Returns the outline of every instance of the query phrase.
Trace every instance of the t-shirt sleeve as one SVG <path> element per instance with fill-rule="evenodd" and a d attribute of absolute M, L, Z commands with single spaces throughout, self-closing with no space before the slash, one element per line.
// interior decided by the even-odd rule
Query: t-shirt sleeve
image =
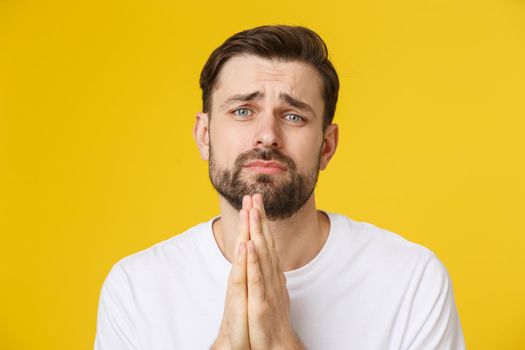
<path fill-rule="evenodd" d="M 136 313 L 134 300 L 132 290 L 126 274 L 120 263 L 116 263 L 106 278 L 101 290 L 99 301 L 97 320 L 97 327 L 94 350 L 140 350 L 135 322 L 134 323 Z"/>
<path fill-rule="evenodd" d="M 410 325 L 407 333 L 406 344 L 402 349 L 415 350 L 426 349 L 461 350 L 465 349 L 464 339 L 455 303 L 451 281 L 448 273 L 446 269 L 439 259 L 432 253 L 421 276 L 416 293 L 413 300 Z"/>

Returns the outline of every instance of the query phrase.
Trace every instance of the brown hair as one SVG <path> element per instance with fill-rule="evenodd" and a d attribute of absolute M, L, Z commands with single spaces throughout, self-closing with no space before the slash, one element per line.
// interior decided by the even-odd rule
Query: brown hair
<path fill-rule="evenodd" d="M 328 58 L 328 51 L 326 45 L 320 36 L 310 29 L 300 26 L 276 25 L 258 27 L 240 32 L 230 37 L 220 46 L 213 51 L 203 68 L 200 77 L 200 85 L 202 93 L 203 112 L 211 112 L 211 95 L 222 67 L 231 57 L 243 54 L 252 54 L 264 58 L 288 61 L 297 60 L 311 64 L 321 75 L 324 87 L 323 96 L 325 107 L 323 125 L 323 130 L 332 122 L 335 112 L 338 97 L 339 83 L 337 72 Z"/>

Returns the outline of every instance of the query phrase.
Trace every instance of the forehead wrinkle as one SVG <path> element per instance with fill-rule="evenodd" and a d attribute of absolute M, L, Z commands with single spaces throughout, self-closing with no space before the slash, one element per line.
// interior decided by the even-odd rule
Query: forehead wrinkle
<path fill-rule="evenodd" d="M 285 91 L 288 89 L 278 89 L 281 91 L 274 91 L 272 90 L 268 96 L 270 99 L 270 95 L 276 100 L 278 95 L 278 100 L 298 109 L 304 110 L 310 113 L 314 116 L 317 116 L 311 105 L 304 101 L 299 97 L 296 96 L 293 91 Z M 248 102 L 253 101 L 262 100 L 266 97 L 264 90 L 266 89 L 261 89 L 263 90 L 258 90 L 244 94 L 236 94 L 229 97 L 221 104 L 220 108 L 224 108 L 231 104 L 235 102 Z"/>
<path fill-rule="evenodd" d="M 257 61 L 252 63 L 252 69 L 247 74 L 253 74 L 251 78 L 247 77 L 251 89 L 241 90 L 237 89 L 241 83 L 234 86 L 230 87 L 230 96 L 224 99 L 218 108 L 222 109 L 236 101 L 241 102 L 255 101 L 255 98 L 249 99 L 244 97 L 259 90 L 260 94 L 256 96 L 258 100 L 264 99 L 279 100 L 293 107 L 299 108 L 297 103 L 289 103 L 295 101 L 288 99 L 282 97 L 287 94 L 297 100 L 306 104 L 299 103 L 303 110 L 311 112 L 317 118 L 317 105 L 314 100 L 304 99 L 306 97 L 312 97 L 309 92 L 303 97 L 302 87 L 310 84 L 310 77 L 306 82 L 303 75 L 289 74 L 288 66 L 281 66 L 282 63 L 298 63 L 302 65 L 302 62 L 286 61 L 262 59 L 255 57 Z M 232 66 L 250 57 L 242 55 L 231 58 L 226 64 L 228 67 L 224 67 L 220 70 L 213 90 L 217 90 L 225 84 L 230 86 L 225 80 L 225 74 L 228 70 L 228 75 L 235 74 L 237 69 L 232 70 Z M 307 65 L 306 68 L 312 72 L 315 77 L 314 80 L 319 80 L 319 73 Z M 322 95 L 318 97 L 323 101 Z M 271 85 L 269 90 L 267 84 Z M 292 67 L 293 71 L 297 68 Z"/>

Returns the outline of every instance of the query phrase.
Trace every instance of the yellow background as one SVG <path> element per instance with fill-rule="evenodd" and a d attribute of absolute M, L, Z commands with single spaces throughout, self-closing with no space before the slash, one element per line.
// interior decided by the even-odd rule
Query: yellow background
<path fill-rule="evenodd" d="M 307 25 L 324 37 L 341 80 L 340 100 L 335 120 L 340 126 L 340 147 L 328 169 L 322 174 L 317 193 L 319 207 L 392 230 L 435 251 L 450 271 L 468 349 L 525 349 L 525 226 L 524 222 L 525 172 L 524 160 L 525 142 L 525 2 L 521 0 L 463 1 L 459 0 L 285 1 L 145 1 L 0 1 L 0 305 L 0 348 L 4 350 L 64 349 L 89 349 L 93 346 L 99 290 L 108 270 L 117 260 L 176 234 L 218 213 L 217 199 L 207 177 L 207 164 L 201 161 L 191 135 L 195 113 L 201 109 L 197 77 L 210 52 L 231 34 L 256 25 L 281 23 Z"/>

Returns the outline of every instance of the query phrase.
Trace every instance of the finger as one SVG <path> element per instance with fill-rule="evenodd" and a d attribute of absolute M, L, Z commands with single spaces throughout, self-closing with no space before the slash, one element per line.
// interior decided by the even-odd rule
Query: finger
<path fill-rule="evenodd" d="M 247 215 L 247 219 L 246 223 L 247 229 L 246 237 L 248 237 L 243 241 L 246 242 L 250 239 L 251 239 L 249 227 L 249 223 L 248 216 L 249 212 L 252 208 L 253 207 L 252 203 L 252 199 L 250 195 L 245 195 L 244 197 L 243 195 L 242 205 L 242 209 L 246 211 Z"/>
<path fill-rule="evenodd" d="M 243 208 L 243 209 L 240 210 L 239 215 L 238 236 L 237 235 L 236 246 L 238 247 L 240 243 L 245 243 L 250 239 L 249 228 L 249 220 L 248 216 L 249 214 L 247 210 Z"/>
<path fill-rule="evenodd" d="M 262 217 L 265 218 L 266 218 L 266 214 L 265 210 L 262 195 L 259 193 L 257 193 L 252 196 L 253 207 L 258 208 L 261 212 Z"/>
<path fill-rule="evenodd" d="M 270 229 L 268 221 L 266 215 L 262 195 L 260 194 L 255 194 L 252 198 L 253 203 L 253 207 L 259 209 L 261 215 L 262 229 L 263 235 L 266 241 L 268 246 L 271 250 L 275 250 L 275 241 L 272 233 Z"/>
<path fill-rule="evenodd" d="M 254 303 L 260 302 L 264 300 L 265 288 L 264 279 L 260 264 L 260 262 L 254 241 L 250 240 L 247 244 L 248 257 L 247 258 L 247 272 L 248 300 L 249 303 L 256 302 Z"/>
<path fill-rule="evenodd" d="M 234 283 L 241 285 L 246 281 L 246 260 L 247 262 L 246 244 L 242 242 L 237 246 L 237 250 L 234 263 L 232 266 L 232 278 Z"/>
<path fill-rule="evenodd" d="M 252 199 L 250 195 L 245 195 L 244 197 L 243 195 L 243 200 L 242 202 L 243 208 L 249 210 L 253 207 L 252 203 Z"/>
<path fill-rule="evenodd" d="M 261 218 L 259 210 L 256 208 L 252 208 L 250 211 L 250 229 L 251 239 L 254 243 L 257 249 L 257 257 L 259 261 L 263 275 L 265 278 L 265 280 L 269 280 L 272 275 L 272 264 L 271 264 L 269 252 L 266 241 L 262 233 Z"/>
<path fill-rule="evenodd" d="M 269 222 L 266 217 L 262 195 L 260 194 L 255 194 L 252 198 L 254 208 L 256 208 L 260 211 L 261 217 L 261 224 L 263 235 L 265 239 L 267 247 L 270 265 L 269 266 L 274 273 L 276 273 L 271 276 L 278 276 L 283 275 L 280 266 L 280 262 L 276 251 L 275 244 L 275 240 L 272 232 L 269 226 Z M 279 279 L 282 280 L 282 278 Z"/>
<path fill-rule="evenodd" d="M 231 291 L 231 297 L 228 302 L 231 324 L 230 331 L 232 343 L 243 343 L 245 338 L 248 333 L 248 326 L 247 311 L 248 307 L 247 274 L 247 258 L 246 243 L 239 243 L 237 251 L 237 255 L 234 263 L 232 267 Z"/>

